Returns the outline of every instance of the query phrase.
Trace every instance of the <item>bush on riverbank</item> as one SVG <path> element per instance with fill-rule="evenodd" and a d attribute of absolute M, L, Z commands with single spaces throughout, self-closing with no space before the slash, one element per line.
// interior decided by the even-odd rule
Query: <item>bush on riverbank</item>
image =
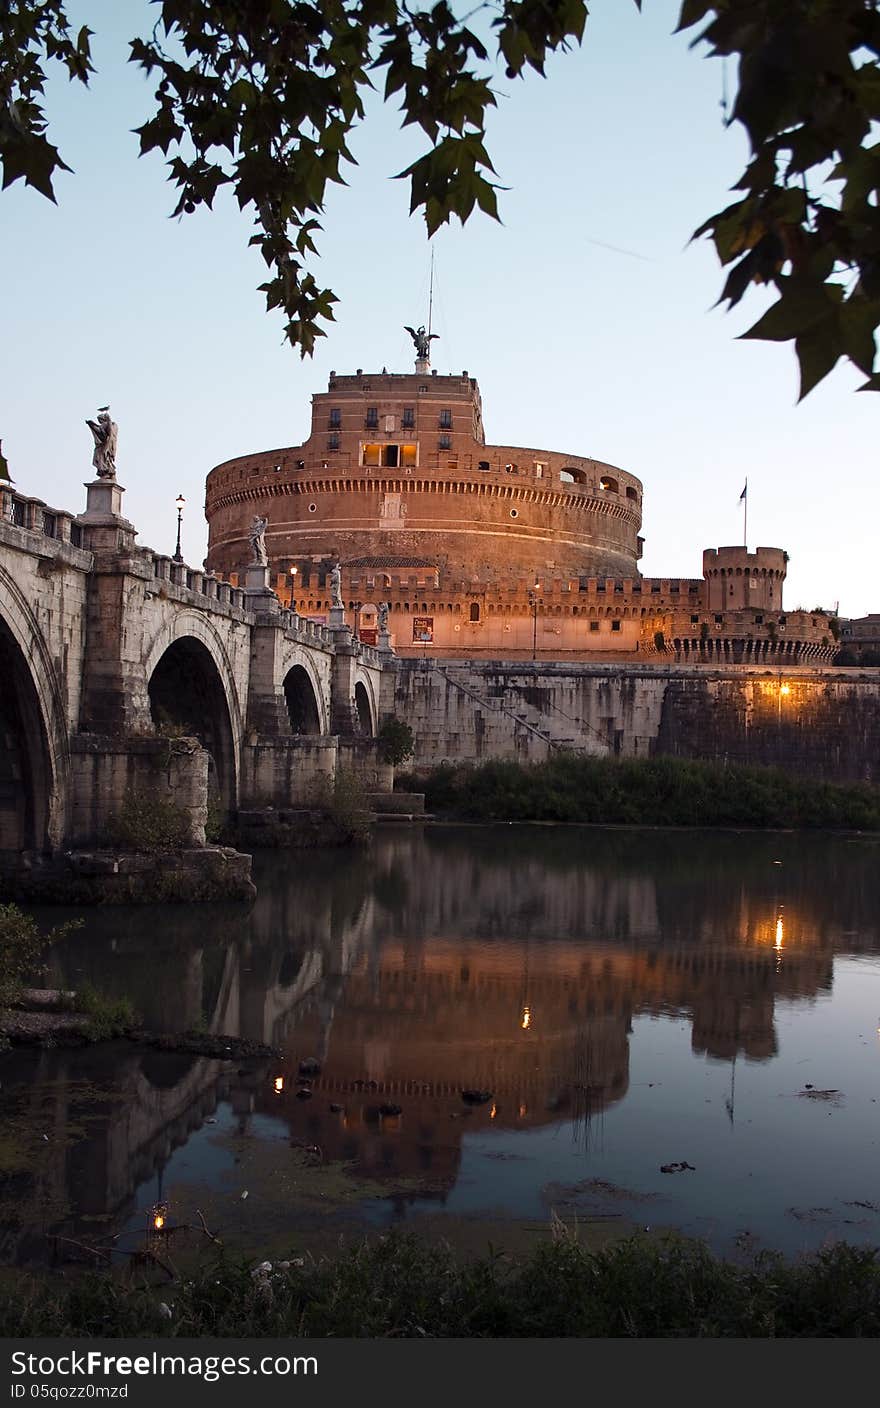
<path fill-rule="evenodd" d="M 499 1254 L 473 1262 L 460 1262 L 447 1247 L 429 1247 L 414 1238 L 391 1236 L 330 1260 L 291 1262 L 263 1273 L 223 1260 L 190 1280 L 137 1289 L 112 1278 L 90 1276 L 74 1283 L 42 1282 L 0 1297 L 0 1335 L 17 1339 L 39 1336 L 137 1336 L 480 1337 L 874 1337 L 880 1334 L 880 1267 L 875 1250 L 839 1245 L 793 1265 L 767 1253 L 745 1268 L 718 1260 L 700 1245 L 672 1241 L 659 1245 L 632 1239 L 598 1252 L 588 1252 L 569 1236 L 541 1245 L 529 1258 L 515 1261 Z M 161 1301 L 170 1309 L 170 1320 L 159 1308 Z"/>
<path fill-rule="evenodd" d="M 406 786 L 424 792 L 427 810 L 457 818 L 484 821 L 542 821 L 631 825 L 722 826 L 880 830 L 880 789 L 862 784 L 837 785 L 794 776 L 778 769 L 724 765 L 666 757 L 647 760 L 595 758 L 572 754 L 556 754 L 544 763 L 528 765 L 498 759 L 479 766 L 445 765 L 407 779 Z"/>

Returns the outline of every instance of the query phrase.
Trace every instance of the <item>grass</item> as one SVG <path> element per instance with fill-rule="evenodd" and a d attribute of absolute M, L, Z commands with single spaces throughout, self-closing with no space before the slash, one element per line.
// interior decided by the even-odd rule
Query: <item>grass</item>
<path fill-rule="evenodd" d="M 725 765 L 664 757 L 647 760 L 619 760 L 560 753 L 542 764 L 524 765 L 501 759 L 478 766 L 445 765 L 407 779 L 406 785 L 425 792 L 427 810 L 457 818 L 486 821 L 544 821 L 634 825 L 721 826 L 766 828 L 880 830 L 880 789 L 866 784 L 838 785 L 795 776 L 779 769 Z"/>
<path fill-rule="evenodd" d="M 88 1020 L 86 1035 L 93 1041 L 108 1040 L 124 1034 L 134 1027 L 137 1020 L 135 1011 L 130 1001 L 124 997 L 113 998 L 102 993 L 86 983 L 78 989 L 71 1004 L 71 1010 L 86 1016 Z"/>
<path fill-rule="evenodd" d="M 138 1286 L 108 1276 L 89 1275 L 74 1282 L 18 1282 L 14 1293 L 0 1293 L 0 1335 L 17 1338 L 40 1336 L 382 1337 L 712 1337 L 876 1337 L 880 1332 L 880 1268 L 876 1251 L 840 1244 L 794 1264 L 766 1253 L 744 1268 L 717 1259 L 699 1244 L 674 1241 L 659 1246 L 632 1239 L 595 1253 L 586 1250 L 568 1233 L 542 1244 L 530 1257 L 516 1260 L 499 1253 L 463 1263 L 445 1246 L 428 1246 L 412 1237 L 393 1235 L 325 1260 L 300 1257 L 261 1276 L 248 1264 L 223 1257 L 190 1280 Z M 170 1320 L 158 1309 L 162 1301 L 171 1309 Z"/>

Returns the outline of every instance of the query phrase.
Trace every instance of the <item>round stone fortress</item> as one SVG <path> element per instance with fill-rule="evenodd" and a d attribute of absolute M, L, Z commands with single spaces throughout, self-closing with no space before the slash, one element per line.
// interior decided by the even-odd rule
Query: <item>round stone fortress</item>
<path fill-rule="evenodd" d="M 264 521 L 270 584 L 285 606 L 319 623 L 329 621 L 335 575 L 346 625 L 365 644 L 379 644 L 379 606 L 384 604 L 388 643 L 401 656 L 426 653 L 447 658 L 633 659 L 660 656 L 686 662 L 799 662 L 831 658 L 835 646 L 825 613 L 782 610 L 787 554 L 780 548 L 721 547 L 704 552 L 702 578 L 646 579 L 640 574 L 642 485 L 632 474 L 590 458 L 548 450 L 486 444 L 478 383 L 467 374 L 438 376 L 421 353 L 412 374 L 331 372 L 327 391 L 313 396 L 310 436 L 299 446 L 241 456 L 218 465 L 207 477 L 208 570 L 239 586 L 251 557 L 253 519 Z"/>
<path fill-rule="evenodd" d="M 460 376 L 435 374 L 422 360 L 413 374 L 365 373 L 330 377 L 327 392 L 313 396 L 311 434 L 301 446 L 241 456 L 218 465 L 207 477 L 205 512 L 209 526 L 208 567 L 226 576 L 242 572 L 249 559 L 248 529 L 256 513 L 269 519 L 265 541 L 273 573 L 308 572 L 310 565 L 338 559 L 343 567 L 434 567 L 445 576 L 493 580 L 546 575 L 633 578 L 639 573 L 642 485 L 633 475 L 593 459 L 546 450 L 485 444 L 479 386 L 464 370 Z"/>

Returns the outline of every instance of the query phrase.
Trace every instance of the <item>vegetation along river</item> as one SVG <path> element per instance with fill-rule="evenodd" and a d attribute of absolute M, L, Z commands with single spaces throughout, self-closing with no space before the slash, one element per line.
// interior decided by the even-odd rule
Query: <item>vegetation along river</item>
<path fill-rule="evenodd" d="M 704 833 L 579 828 L 429 826 L 381 829 L 367 849 L 258 854 L 254 908 L 206 906 L 95 910 L 51 952 L 49 983 L 128 996 L 149 1028 L 239 1035 L 279 1048 L 283 1057 L 245 1061 L 209 1060 L 119 1041 L 78 1049 L 14 1049 L 0 1057 L 0 1252 L 6 1265 L 57 1265 L 72 1244 L 134 1248 L 160 1213 L 169 1224 L 204 1225 L 231 1246 L 270 1253 L 393 1224 L 468 1224 L 476 1238 L 502 1228 L 545 1228 L 554 1213 L 584 1227 L 676 1227 L 721 1251 L 768 1246 L 793 1254 L 833 1240 L 880 1243 L 880 872 L 877 840 L 823 835 Z M 319 1062 L 320 1073 L 300 1076 L 302 1061 Z M 66 916 L 37 912 L 45 928 Z"/>

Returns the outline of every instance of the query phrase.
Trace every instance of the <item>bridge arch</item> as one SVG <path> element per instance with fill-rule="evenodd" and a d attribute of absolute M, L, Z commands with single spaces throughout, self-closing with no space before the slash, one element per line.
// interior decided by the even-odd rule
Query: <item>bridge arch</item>
<path fill-rule="evenodd" d="M 288 669 L 282 684 L 291 730 L 294 734 L 317 735 L 323 733 L 320 701 L 320 696 L 316 689 L 312 678 L 306 667 L 300 663 L 295 663 Z"/>
<path fill-rule="evenodd" d="M 0 753 L 0 851 L 48 850 L 61 844 L 64 832 L 64 814 L 69 765 L 64 696 L 51 655 L 31 606 L 9 572 L 0 568 L 0 734 L 6 741 Z"/>
<path fill-rule="evenodd" d="M 195 613 L 177 613 L 158 634 L 148 650 L 145 672 L 152 720 L 159 730 L 164 726 L 181 727 L 199 739 L 212 758 L 212 779 L 225 812 L 237 807 L 242 727 L 241 711 L 234 674 L 225 646 L 211 623 Z"/>
<path fill-rule="evenodd" d="M 377 710 L 373 682 L 365 671 L 357 670 L 355 680 L 354 703 L 359 733 L 366 737 L 375 737 L 377 730 Z"/>
<path fill-rule="evenodd" d="M 325 734 L 329 732 L 329 656 L 327 660 L 327 680 L 322 679 L 311 652 L 290 641 L 288 649 L 284 651 L 280 667 L 280 689 L 286 704 L 292 732 L 296 734 Z"/>

